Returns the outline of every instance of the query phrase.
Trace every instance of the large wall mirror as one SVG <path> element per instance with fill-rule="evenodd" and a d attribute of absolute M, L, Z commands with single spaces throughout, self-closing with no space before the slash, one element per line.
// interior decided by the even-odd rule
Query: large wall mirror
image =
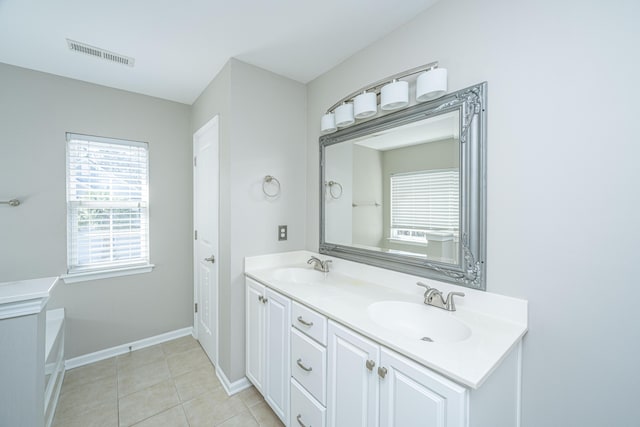
<path fill-rule="evenodd" d="M 320 137 L 321 204 L 320 221 L 320 252 L 325 254 L 479 289 L 485 289 L 486 215 L 485 137 L 486 131 L 486 82 L 436 99 Z"/>

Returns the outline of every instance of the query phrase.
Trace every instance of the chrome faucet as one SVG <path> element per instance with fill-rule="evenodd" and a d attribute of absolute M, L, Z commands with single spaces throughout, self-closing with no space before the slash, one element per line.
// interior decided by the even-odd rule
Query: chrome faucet
<path fill-rule="evenodd" d="M 314 256 L 313 256 L 306 262 L 309 264 L 313 264 L 314 269 L 320 271 L 324 273 L 328 273 L 329 271 L 329 264 L 333 261 L 331 260 L 325 260 L 323 261 L 318 258 Z"/>
<path fill-rule="evenodd" d="M 424 299 L 424 304 L 429 305 L 450 311 L 456 311 L 454 300 L 453 296 L 460 296 L 464 298 L 465 294 L 461 292 L 450 292 L 445 299 L 441 291 L 435 288 L 429 286 L 421 282 L 416 282 L 417 285 L 425 288 Z"/>

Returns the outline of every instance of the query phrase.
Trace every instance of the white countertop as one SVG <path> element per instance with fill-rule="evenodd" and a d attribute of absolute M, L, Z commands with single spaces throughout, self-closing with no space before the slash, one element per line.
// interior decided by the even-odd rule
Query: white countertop
<path fill-rule="evenodd" d="M 523 300 L 471 289 L 396 272 L 304 251 L 245 258 L 245 274 L 292 299 L 309 307 L 379 343 L 396 351 L 466 386 L 477 389 L 522 338 L 527 330 L 527 302 Z M 421 281 L 444 292 L 463 291 L 467 296 L 456 300 L 457 312 L 444 312 L 466 324 L 472 331 L 470 338 L 457 342 L 427 342 L 406 338 L 379 325 L 370 319 L 367 308 L 370 304 L 381 301 L 399 301 L 422 303 L 424 290 L 415 286 L 415 281 Z M 305 263 L 311 255 L 333 260 L 327 281 L 322 283 L 296 283 L 277 280 L 275 271 L 284 267 L 312 268 Z M 442 310 L 424 305 L 426 310 Z"/>
<path fill-rule="evenodd" d="M 59 277 L 47 277 L 42 278 L 0 283 L 0 320 L 15 317 L 37 313 L 43 310 L 53 289 L 58 282 Z"/>

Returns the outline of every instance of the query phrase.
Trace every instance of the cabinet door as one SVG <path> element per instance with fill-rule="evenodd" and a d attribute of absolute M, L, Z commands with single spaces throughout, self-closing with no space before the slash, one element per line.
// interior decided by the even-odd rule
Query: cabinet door
<path fill-rule="evenodd" d="M 460 386 L 428 369 L 389 350 L 382 348 L 380 363 L 382 371 L 380 375 L 380 427 L 466 427 L 467 390 Z"/>
<path fill-rule="evenodd" d="M 252 279 L 246 278 L 246 376 L 262 394 L 264 391 L 264 367 L 265 351 L 264 347 L 265 331 L 265 304 L 263 303 L 265 292 L 265 287 Z"/>
<path fill-rule="evenodd" d="M 328 351 L 328 395 L 327 403 L 328 425 L 338 427 L 346 426 L 353 427 L 374 427 L 378 425 L 378 378 L 377 371 L 379 356 L 379 346 L 373 342 L 348 329 L 330 321 L 328 330 L 329 334 Z"/>
<path fill-rule="evenodd" d="M 291 321 L 290 314 L 290 301 L 291 300 L 267 288 L 266 293 L 266 317 L 265 366 L 266 371 L 264 396 L 268 403 L 284 424 L 288 425 L 289 409 L 290 373 L 289 359 L 290 355 L 290 337 L 289 333 Z"/>

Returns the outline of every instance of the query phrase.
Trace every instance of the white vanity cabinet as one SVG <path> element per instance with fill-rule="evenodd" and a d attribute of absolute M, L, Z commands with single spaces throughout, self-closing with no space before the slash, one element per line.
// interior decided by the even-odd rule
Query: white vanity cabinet
<path fill-rule="evenodd" d="M 416 426 L 451 427 L 461 427 L 466 426 L 467 393 L 466 389 L 426 368 L 330 320 L 329 324 L 328 363 L 328 426 L 409 427 Z"/>
<path fill-rule="evenodd" d="M 248 378 L 263 395 L 268 403 L 284 424 L 288 426 L 289 406 L 289 384 L 290 370 L 289 366 L 290 344 L 290 336 L 289 332 L 291 321 L 290 300 L 278 293 L 247 277 L 246 282 L 246 374 Z"/>
<path fill-rule="evenodd" d="M 245 270 L 248 286 L 248 311 L 258 313 L 255 319 L 248 319 L 247 374 L 253 383 L 264 389 L 264 347 L 268 345 L 262 332 L 265 314 L 260 315 L 261 299 L 269 296 L 267 288 L 291 299 L 290 354 L 286 357 L 289 369 L 290 399 L 287 427 L 490 427 L 519 427 L 521 418 L 522 340 L 528 329 L 527 301 L 466 288 L 465 296 L 455 313 L 421 305 L 422 293 L 414 284 L 423 279 L 345 260 L 335 260 L 331 272 L 323 275 L 308 266 L 308 260 L 320 256 L 307 250 L 245 258 Z M 432 283 L 445 292 L 460 290 L 453 285 Z"/>

